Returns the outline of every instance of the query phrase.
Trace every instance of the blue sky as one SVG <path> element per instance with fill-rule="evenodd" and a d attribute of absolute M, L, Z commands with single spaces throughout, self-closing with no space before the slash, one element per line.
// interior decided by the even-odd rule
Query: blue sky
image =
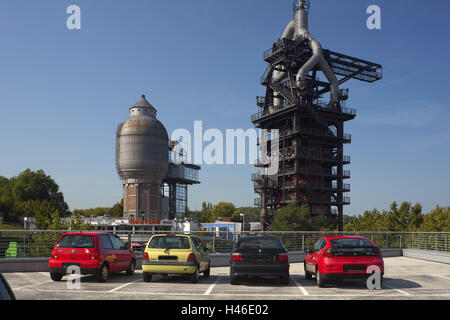
<path fill-rule="evenodd" d="M 261 56 L 280 35 L 292 16 L 292 0 L 222 0 L 166 1 L 140 0 L 121 1 L 61 0 L 2 0 L 0 4 L 0 176 L 12 177 L 27 168 L 43 169 L 58 182 L 71 209 L 111 205 L 121 199 L 121 182 L 116 172 L 114 159 L 116 126 L 128 117 L 128 109 L 144 92 L 158 111 L 158 117 L 165 125 L 169 133 L 178 128 L 193 129 L 194 120 L 202 120 L 204 129 L 251 128 L 250 114 L 256 113 L 255 96 L 264 94 L 264 88 L 257 82 L 267 66 Z M 421 202 L 427 211 L 437 204 L 450 206 L 450 145 L 449 70 L 450 2 L 434 0 L 429 2 L 406 0 L 387 1 L 373 0 L 311 0 L 310 31 L 326 48 L 382 64 L 384 68 L 384 79 L 374 84 L 351 81 L 343 85 L 351 90 L 347 106 L 358 110 L 357 118 L 346 125 L 346 132 L 352 134 L 352 144 L 345 147 L 345 153 L 352 157 L 351 172 L 351 205 L 345 208 L 346 214 L 360 214 L 364 209 L 387 208 L 392 201 Z M 237 206 L 251 206 L 255 197 L 249 175 L 257 170 L 251 165 L 204 165 L 200 175 L 203 184 L 189 189 L 190 207 L 197 210 L 203 202 L 233 201 Z M 372 4 L 380 5 L 382 12 L 382 30 L 366 29 L 366 8 Z M 81 7 L 81 30 L 68 30 L 66 9 L 71 3 Z"/>

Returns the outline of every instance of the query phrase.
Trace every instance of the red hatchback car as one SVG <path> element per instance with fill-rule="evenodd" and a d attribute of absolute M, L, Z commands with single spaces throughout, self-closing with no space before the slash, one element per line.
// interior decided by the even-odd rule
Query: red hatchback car
<path fill-rule="evenodd" d="M 368 266 L 375 266 L 379 268 L 381 275 L 381 282 L 384 274 L 384 262 L 379 248 L 371 241 L 365 237 L 357 236 L 324 236 L 317 241 L 313 249 L 306 249 L 307 255 L 304 261 L 305 279 L 310 280 L 315 274 L 318 287 L 322 287 L 331 280 L 337 281 L 348 279 L 366 279 L 371 275 L 367 272 Z"/>
<path fill-rule="evenodd" d="M 62 235 L 57 242 L 52 252 L 48 263 L 51 279 L 55 281 L 60 281 L 67 272 L 67 268 L 74 265 L 80 267 L 82 274 L 95 274 L 100 282 L 106 281 L 110 273 L 125 271 L 129 276 L 134 273 L 136 262 L 136 257 L 133 251 L 117 236 L 113 234 L 104 232 L 70 232 Z"/>

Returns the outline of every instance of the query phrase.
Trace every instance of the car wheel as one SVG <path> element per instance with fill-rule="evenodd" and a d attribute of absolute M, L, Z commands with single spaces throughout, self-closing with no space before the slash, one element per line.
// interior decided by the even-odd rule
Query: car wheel
<path fill-rule="evenodd" d="M 210 276 L 210 263 L 209 261 L 207 269 L 204 271 L 203 275 L 206 279 L 207 278 Z"/>
<path fill-rule="evenodd" d="M 105 264 L 104 263 L 99 271 L 98 276 L 98 281 L 100 282 L 104 282 L 108 279 L 109 275 L 109 269 L 107 265 Z"/>
<path fill-rule="evenodd" d="M 230 284 L 232 285 L 236 285 L 238 284 L 238 280 L 236 276 L 231 276 L 230 279 Z"/>
<path fill-rule="evenodd" d="M 280 283 L 283 285 L 289 285 L 290 280 L 289 275 L 285 276 L 280 277 Z"/>
<path fill-rule="evenodd" d="M 308 272 L 306 269 L 306 265 L 304 265 L 304 269 L 305 279 L 308 280 L 312 280 L 312 273 Z"/>
<path fill-rule="evenodd" d="M 50 276 L 53 281 L 61 281 L 61 280 L 63 276 L 64 275 L 60 273 L 56 273 L 52 272 L 51 271 Z"/>
<path fill-rule="evenodd" d="M 238 283 L 238 279 L 236 275 L 235 277 L 233 270 L 230 269 L 230 284 L 233 285 L 237 285 Z"/>
<path fill-rule="evenodd" d="M 133 259 L 130 263 L 130 265 L 128 269 L 126 270 L 126 274 L 130 276 L 134 274 L 135 270 L 135 262 Z"/>
<path fill-rule="evenodd" d="M 146 282 L 151 282 L 152 276 L 152 274 L 147 272 L 143 272 L 143 281 Z"/>
<path fill-rule="evenodd" d="M 316 274 L 316 280 L 318 287 L 322 287 L 321 288 L 325 286 L 325 282 L 318 268 L 317 267 Z"/>
<path fill-rule="evenodd" d="M 191 282 L 193 283 L 197 283 L 199 278 L 199 267 L 197 266 L 194 273 L 191 276 Z"/>

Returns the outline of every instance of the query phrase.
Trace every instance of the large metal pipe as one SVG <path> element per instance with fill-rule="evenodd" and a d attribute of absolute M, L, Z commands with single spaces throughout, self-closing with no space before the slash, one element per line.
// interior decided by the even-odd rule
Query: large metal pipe
<path fill-rule="evenodd" d="M 309 0 L 298 0 L 297 10 L 294 15 L 295 25 L 295 29 L 294 40 L 298 37 L 304 37 L 308 39 L 313 53 L 312 57 L 299 69 L 296 78 L 297 84 L 301 89 L 305 89 L 305 77 L 318 63 L 326 78 L 330 84 L 330 99 L 329 106 L 335 106 L 339 101 L 339 95 L 338 80 L 323 55 L 322 45 L 309 33 L 308 24 Z"/>
<path fill-rule="evenodd" d="M 297 74 L 296 79 L 297 84 L 301 89 L 305 89 L 305 79 L 307 74 L 318 64 L 326 77 L 330 84 L 330 100 L 329 105 L 334 106 L 338 104 L 339 100 L 339 95 L 338 80 L 323 55 L 322 45 L 309 33 L 308 24 L 309 0 L 297 0 L 297 4 L 293 20 L 288 23 L 280 39 L 286 38 L 292 40 L 301 36 L 308 39 L 313 53 L 312 57 L 300 68 Z M 277 82 L 281 81 L 286 76 L 286 72 L 275 70 L 273 74 L 273 81 Z M 275 91 L 274 96 L 274 108 L 281 108 L 283 99 L 279 93 Z M 282 66 L 277 66 L 277 69 L 282 69 Z"/>
<path fill-rule="evenodd" d="M 295 25 L 294 20 L 291 20 L 286 27 L 280 39 L 284 39 L 284 38 L 292 40 L 294 38 L 295 30 Z M 274 106 L 276 109 L 282 107 L 282 103 L 283 99 L 279 93 L 275 92 L 274 95 Z M 286 72 L 275 70 L 273 74 L 273 81 L 277 82 L 282 80 L 282 79 L 286 74 Z M 279 65 L 278 64 L 277 69 L 282 69 L 283 67 Z"/>

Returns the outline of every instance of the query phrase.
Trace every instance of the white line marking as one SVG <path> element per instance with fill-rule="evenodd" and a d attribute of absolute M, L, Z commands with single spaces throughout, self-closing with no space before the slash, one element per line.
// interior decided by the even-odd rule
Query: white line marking
<path fill-rule="evenodd" d="M 300 285 L 295 279 L 296 278 L 292 278 L 292 280 L 293 280 L 295 284 L 305 296 L 310 295 L 303 286 Z"/>
<path fill-rule="evenodd" d="M 43 284 L 55 282 L 52 280 L 48 280 L 43 282 L 31 284 L 17 287 L 12 286 L 13 291 L 16 290 L 29 289 L 35 286 L 38 286 Z"/>
<path fill-rule="evenodd" d="M 134 281 L 133 281 L 122 285 L 113 289 L 108 291 L 110 293 L 114 293 L 114 292 L 119 290 L 123 288 L 139 281 L 142 281 L 139 279 Z"/>
<path fill-rule="evenodd" d="M 450 280 L 450 278 L 445 276 L 434 274 L 430 274 L 433 276 L 443 278 L 449 280 Z"/>
<path fill-rule="evenodd" d="M 212 284 L 209 287 L 205 292 L 204 295 L 210 295 L 211 292 L 217 283 L 220 281 L 221 277 L 218 277 L 216 281 Z"/>
<path fill-rule="evenodd" d="M 203 293 L 179 293 L 157 292 L 123 292 L 125 291 L 117 292 L 103 291 L 81 290 L 74 290 L 71 292 L 78 293 L 94 293 L 103 294 L 107 293 L 120 294 L 141 295 L 182 296 L 203 296 Z M 365 294 L 313 294 L 308 297 L 367 297 L 376 297 L 380 298 L 388 296 L 396 297 L 400 296 L 397 294 L 387 294 L 383 295 Z M 300 297 L 296 294 L 258 294 L 258 297 Z M 211 296 L 254 296 L 254 293 L 243 294 L 229 293 L 212 293 Z M 434 294 L 421 294 L 419 293 L 414 295 L 415 297 L 420 296 L 450 296 L 450 293 Z M 35 291 L 44 292 L 68 292 L 68 290 L 48 289 L 38 289 Z"/>
<path fill-rule="evenodd" d="M 17 275 L 23 278 L 24 279 L 25 279 L 29 282 L 31 282 L 35 284 L 39 284 L 42 282 L 36 279 L 29 275 L 31 274 L 27 273 L 29 274 L 25 273 L 21 273 L 21 272 L 19 273 L 14 273 Z"/>
<path fill-rule="evenodd" d="M 385 284 L 383 286 L 387 287 L 388 288 L 392 289 L 398 292 L 403 294 L 404 295 L 410 296 L 412 295 L 408 293 L 399 289 L 393 287 Z"/>

